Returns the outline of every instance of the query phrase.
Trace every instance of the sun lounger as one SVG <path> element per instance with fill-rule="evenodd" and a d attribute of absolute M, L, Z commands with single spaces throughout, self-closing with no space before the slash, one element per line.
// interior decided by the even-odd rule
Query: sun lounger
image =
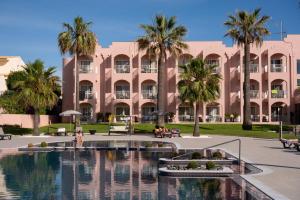
<path fill-rule="evenodd" d="M 280 140 L 282 143 L 284 148 L 290 148 L 294 146 L 295 148 L 296 146 L 294 145 L 298 143 L 298 139 L 289 140 L 285 139 L 280 139 Z"/>
<path fill-rule="evenodd" d="M 0 129 L 0 140 L 2 140 L 6 139 L 11 140 L 12 134 L 5 134 L 1 126 Z"/>
<path fill-rule="evenodd" d="M 110 135 L 112 133 L 123 133 L 128 134 L 129 132 L 129 127 L 127 126 L 110 126 L 109 129 L 108 135 Z"/>
<path fill-rule="evenodd" d="M 294 145 L 298 152 L 299 150 L 300 152 L 300 143 L 298 142 L 296 143 L 294 143 Z"/>
<path fill-rule="evenodd" d="M 172 137 L 181 137 L 180 133 L 180 129 L 174 128 L 172 130 L 171 128 Z"/>
<path fill-rule="evenodd" d="M 66 137 L 66 129 L 64 128 L 58 128 L 56 134 L 58 136 L 65 135 Z"/>

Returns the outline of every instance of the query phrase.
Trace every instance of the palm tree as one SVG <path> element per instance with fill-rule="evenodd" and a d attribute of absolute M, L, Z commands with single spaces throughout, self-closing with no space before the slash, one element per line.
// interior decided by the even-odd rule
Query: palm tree
<path fill-rule="evenodd" d="M 148 55 L 155 55 L 158 61 L 158 86 L 157 109 L 158 114 L 157 121 L 157 125 L 164 126 L 165 104 L 165 98 L 166 93 L 164 81 L 165 81 L 166 73 L 165 65 L 167 57 L 167 51 L 172 55 L 177 55 L 181 54 L 183 50 L 188 48 L 187 44 L 183 43 L 183 37 L 187 34 L 187 30 L 183 25 L 176 26 L 176 18 L 177 17 L 173 16 L 169 18 L 165 16 L 161 15 L 156 15 L 153 25 L 148 25 L 142 24 L 140 27 L 145 31 L 145 35 L 137 39 L 138 45 L 140 50 L 146 50 Z"/>
<path fill-rule="evenodd" d="M 263 37 L 270 34 L 265 25 L 270 16 L 264 16 L 260 17 L 260 9 L 255 9 L 252 14 L 245 11 L 238 11 L 235 16 L 230 15 L 228 20 L 224 23 L 228 28 L 227 33 L 224 35 L 230 37 L 240 46 L 244 46 L 244 75 L 243 92 L 244 96 L 243 119 L 243 130 L 252 130 L 252 124 L 250 114 L 251 116 L 250 105 L 250 72 L 249 68 L 250 60 L 250 44 L 255 43 L 256 46 L 263 44 Z"/>
<path fill-rule="evenodd" d="M 89 29 L 91 22 L 85 22 L 82 17 L 76 17 L 74 20 L 73 26 L 69 24 L 63 22 L 63 26 L 66 30 L 63 32 L 59 33 L 58 38 L 58 45 L 61 52 L 63 54 L 69 53 L 70 55 L 74 56 L 75 70 L 75 101 L 74 110 L 79 111 L 79 71 L 77 61 L 77 57 L 85 55 L 91 55 L 95 53 L 96 46 L 97 42 L 95 34 Z M 77 117 L 76 122 L 76 126 L 79 126 L 80 121 Z"/>
<path fill-rule="evenodd" d="M 13 87 L 17 92 L 18 102 L 23 102 L 25 108 L 32 108 L 34 112 L 34 130 L 33 135 L 39 135 L 39 131 L 40 111 L 48 107 L 49 108 L 53 107 L 57 103 L 58 97 L 55 92 L 58 86 L 59 77 L 54 75 L 55 71 L 55 67 L 49 67 L 48 69 L 44 69 L 44 65 L 41 60 L 37 60 L 32 63 L 30 63 L 25 66 L 23 71 L 25 79 L 21 80 L 18 80 L 13 83 Z"/>
<path fill-rule="evenodd" d="M 214 73 L 214 71 L 217 66 L 213 65 L 206 65 L 204 61 L 200 58 L 196 58 L 191 60 L 188 64 L 181 66 L 183 72 L 180 76 L 181 79 L 178 83 L 179 97 L 182 102 L 187 102 L 191 104 L 191 105 L 196 104 L 196 108 L 195 123 L 194 127 L 193 136 L 199 136 L 199 116 L 201 103 L 206 103 L 211 102 L 215 100 L 219 97 L 219 84 L 221 77 L 218 73 Z"/>

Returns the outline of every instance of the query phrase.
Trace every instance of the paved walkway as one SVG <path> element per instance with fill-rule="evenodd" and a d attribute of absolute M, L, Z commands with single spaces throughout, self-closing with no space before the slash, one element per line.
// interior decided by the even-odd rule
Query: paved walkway
<path fill-rule="evenodd" d="M 295 150 L 289 150 L 283 149 L 281 144 L 278 140 L 274 140 L 251 138 L 241 138 L 242 142 L 242 159 L 249 162 L 262 169 L 263 169 L 263 173 L 245 176 L 249 181 L 254 183 L 260 187 L 266 192 L 277 199 L 288 199 L 286 198 L 297 200 L 300 198 L 300 192 L 299 188 L 300 184 L 300 153 Z M 180 148 L 202 148 L 238 138 L 239 137 L 217 136 L 213 136 L 197 138 L 166 138 L 162 139 L 153 137 L 149 135 L 119 136 L 108 136 L 99 134 L 95 136 L 86 135 L 84 140 L 142 140 L 149 141 L 153 140 L 164 141 L 172 141 Z M 73 137 L 38 137 L 16 136 L 10 141 L 0 141 L 0 155 L 14 151 L 14 148 L 25 146 L 29 143 L 38 144 L 42 141 L 52 142 L 59 141 L 69 141 L 73 139 Z M 238 143 L 233 143 L 220 146 L 220 147 L 236 155 L 238 154 Z"/>

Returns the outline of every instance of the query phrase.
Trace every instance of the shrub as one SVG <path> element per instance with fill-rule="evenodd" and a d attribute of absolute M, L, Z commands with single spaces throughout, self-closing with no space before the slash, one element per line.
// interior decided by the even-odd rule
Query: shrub
<path fill-rule="evenodd" d="M 206 169 L 209 170 L 214 169 L 216 166 L 214 162 L 210 161 L 209 160 L 206 164 Z"/>
<path fill-rule="evenodd" d="M 158 143 L 158 147 L 163 147 L 164 145 L 164 143 Z"/>
<path fill-rule="evenodd" d="M 31 143 L 29 143 L 28 146 L 28 148 L 32 148 L 34 145 Z"/>
<path fill-rule="evenodd" d="M 222 159 L 223 157 L 221 152 L 217 151 L 218 152 L 214 152 L 212 156 L 214 159 Z"/>
<path fill-rule="evenodd" d="M 192 154 L 192 159 L 199 159 L 203 158 L 203 157 L 200 152 L 195 152 L 193 153 Z"/>
<path fill-rule="evenodd" d="M 147 147 L 152 147 L 152 143 L 150 142 L 145 142 L 144 146 Z"/>
<path fill-rule="evenodd" d="M 198 167 L 198 163 L 196 161 L 192 161 L 188 163 L 187 166 L 188 169 L 196 169 Z"/>
<path fill-rule="evenodd" d="M 40 147 L 47 147 L 48 145 L 44 140 L 42 143 L 41 141 Z"/>

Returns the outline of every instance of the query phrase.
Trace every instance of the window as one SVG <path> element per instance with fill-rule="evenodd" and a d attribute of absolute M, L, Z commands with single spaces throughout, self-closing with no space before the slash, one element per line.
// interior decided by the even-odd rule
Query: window
<path fill-rule="evenodd" d="M 300 60 L 297 60 L 297 74 L 300 74 Z M 299 85 L 298 84 L 298 86 L 299 86 Z"/>
<path fill-rule="evenodd" d="M 297 79 L 297 86 L 300 87 L 300 79 Z"/>

